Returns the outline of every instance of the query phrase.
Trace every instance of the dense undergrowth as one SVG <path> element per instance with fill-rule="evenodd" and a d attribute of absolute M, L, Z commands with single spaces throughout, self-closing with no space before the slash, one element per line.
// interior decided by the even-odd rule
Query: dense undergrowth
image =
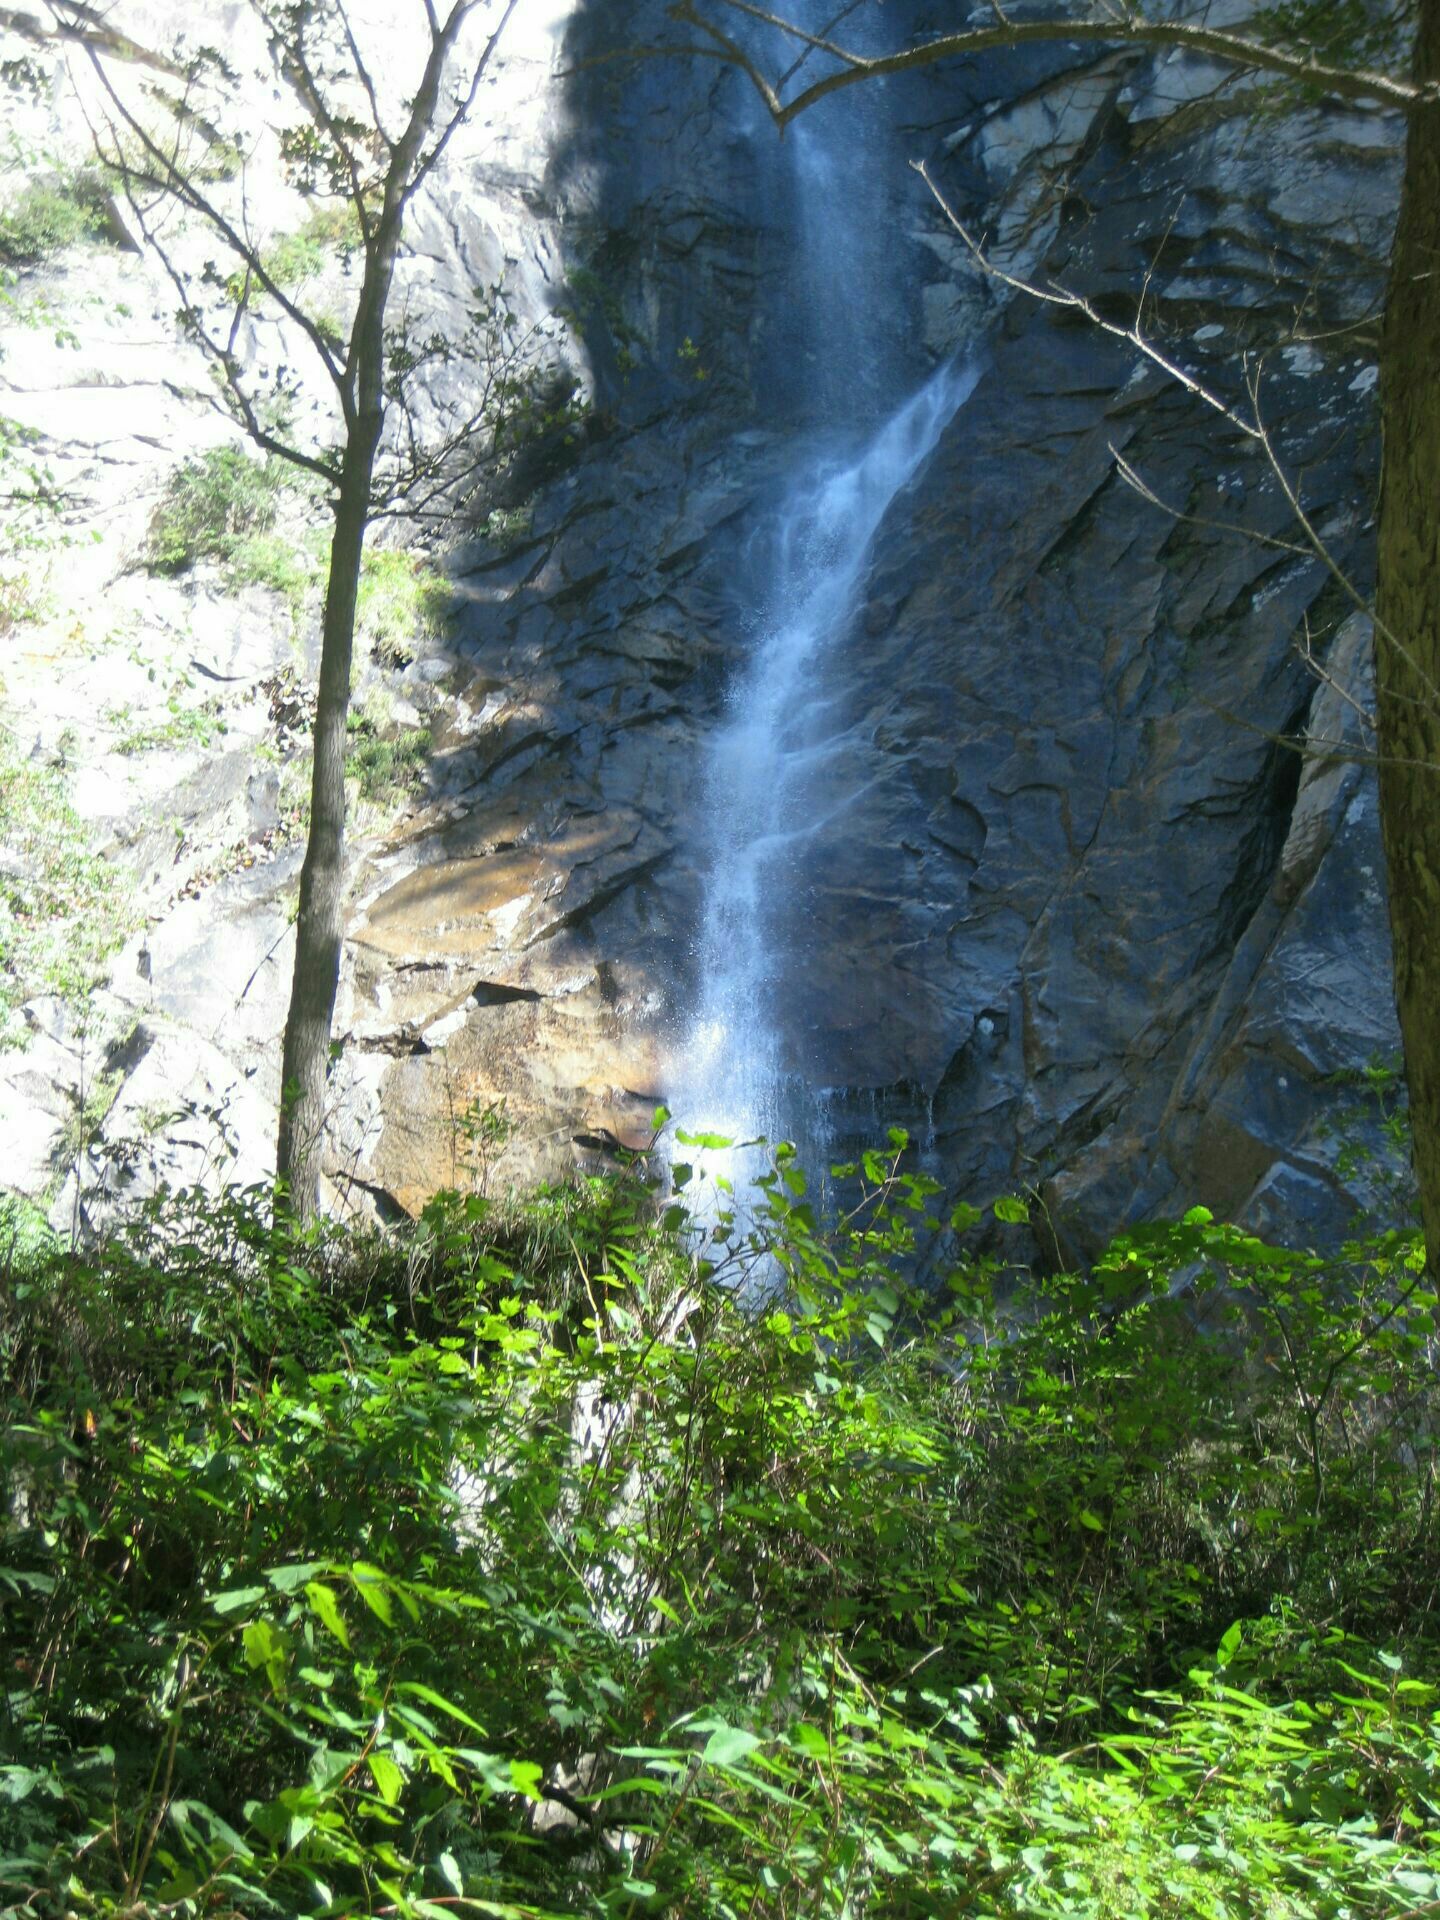
<path fill-rule="evenodd" d="M 403 1239 L 301 1238 L 269 1223 L 262 1195 L 162 1205 L 130 1235 L 85 1256 L 13 1235 L 0 1300 L 4 1382 L 0 1903 L 25 1914 L 913 1916 L 983 1915 L 1414 1916 L 1440 1910 L 1435 1305 L 1408 1241 L 1382 1240 L 1330 1264 L 1272 1249 L 1200 1217 L 1120 1243 L 1091 1276 L 1026 1281 L 1005 1316 L 993 1304 L 999 1266 L 959 1259 L 945 1293 L 914 1302 L 900 1278 L 935 1201 L 925 1184 L 871 1158 L 841 1228 L 821 1234 L 783 1157 L 760 1222 L 783 1293 L 733 1287 L 747 1253 L 655 1214 L 638 1178 L 598 1181 L 504 1205 L 442 1197 Z"/>

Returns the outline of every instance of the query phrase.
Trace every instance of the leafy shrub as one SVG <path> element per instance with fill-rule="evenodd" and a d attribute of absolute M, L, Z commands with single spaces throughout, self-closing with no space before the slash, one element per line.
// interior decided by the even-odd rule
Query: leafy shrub
<path fill-rule="evenodd" d="M 129 708 L 113 711 L 110 717 L 118 729 L 113 750 L 123 756 L 135 756 L 160 748 L 207 748 L 228 730 L 217 699 L 207 699 L 198 705 L 187 705 L 182 698 L 182 682 L 167 698 L 165 719 L 139 725 L 132 724 Z"/>
<path fill-rule="evenodd" d="M 344 201 L 313 205 L 299 228 L 276 236 L 263 252 L 264 266 L 274 283 L 288 294 L 323 273 L 335 260 L 347 264 L 362 242 L 358 216 L 352 201 Z M 227 292 L 232 300 L 239 301 L 245 289 L 244 274 L 236 273 L 227 280 Z"/>
<path fill-rule="evenodd" d="M 0 639 L 11 632 L 14 627 L 38 616 L 40 604 L 30 573 L 12 565 L 0 572 Z"/>
<path fill-rule="evenodd" d="M 403 667 L 415 657 L 417 641 L 424 643 L 437 638 L 452 595 L 444 576 L 422 556 L 393 548 L 367 547 L 363 559 L 357 602 L 356 632 L 368 649 L 371 658 L 382 666 Z"/>
<path fill-rule="evenodd" d="M 377 806 L 388 807 L 420 790 L 433 744 L 429 726 L 398 728 L 386 725 L 381 717 L 364 707 L 350 712 L 346 764 L 347 775 L 357 783 L 361 798 Z"/>
<path fill-rule="evenodd" d="M 0 261 L 15 267 L 35 265 L 102 232 L 106 221 L 103 192 L 96 181 L 83 174 L 58 174 L 30 181 L 0 212 Z"/>
<path fill-rule="evenodd" d="M 96 978 L 106 957 L 122 943 L 129 929 L 123 878 L 116 868 L 93 851 L 88 830 L 73 808 L 60 773 L 22 758 L 14 741 L 0 730 L 0 1046 L 15 1044 L 23 1035 L 17 1009 L 32 995 L 48 991 L 79 1005 Z"/>
<path fill-rule="evenodd" d="M 271 531 L 290 475 L 283 464 L 273 459 L 257 460 L 238 447 L 219 447 L 191 461 L 172 474 L 163 497 L 152 518 L 146 554 L 147 565 L 156 573 L 177 574 L 206 558 L 243 569 L 257 539 Z"/>
<path fill-rule="evenodd" d="M 259 585 L 281 595 L 287 603 L 293 626 L 299 625 L 309 598 L 321 579 L 321 569 L 309 553 L 281 535 L 268 531 L 259 531 L 240 537 L 224 560 L 227 581 L 233 586 Z"/>
<path fill-rule="evenodd" d="M 1436 1305 L 1407 1242 L 1383 1241 L 1332 1267 L 1195 1218 L 1121 1242 L 1093 1275 L 1034 1284 L 1026 1317 L 998 1313 L 993 1265 L 958 1262 L 941 1297 L 917 1298 L 902 1277 L 935 1219 L 933 1183 L 900 1172 L 899 1144 L 851 1169 L 847 1225 L 822 1231 L 791 1156 L 779 1154 L 750 1232 L 722 1205 L 704 1230 L 657 1206 L 634 1173 L 505 1204 L 440 1195 L 405 1236 L 303 1235 L 269 1220 L 265 1194 L 160 1201 L 135 1233 L 87 1256 L 14 1240 L 0 1302 L 6 1482 L 0 1639 L 11 1705 L 0 1782 L 0 1888 L 36 1913 L 641 1915 L 906 1920 L 958 1914 L 1296 1920 L 1421 1913 L 1440 1896 L 1440 1704 L 1429 1593 L 1440 1569 L 1431 1487 Z M 758 1263 L 784 1290 L 737 1292 Z"/>

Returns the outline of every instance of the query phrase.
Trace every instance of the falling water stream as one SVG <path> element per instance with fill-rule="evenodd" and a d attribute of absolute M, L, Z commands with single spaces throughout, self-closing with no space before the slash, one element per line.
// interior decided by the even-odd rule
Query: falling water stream
<path fill-rule="evenodd" d="M 796 1140 L 813 1164 L 829 1143 L 825 1069 L 814 1042 L 833 1015 L 808 987 L 818 939 L 812 879 L 844 834 L 857 830 L 851 812 L 857 798 L 852 640 L 875 535 L 977 382 L 978 371 L 958 360 L 947 363 L 896 404 L 913 377 L 916 316 L 895 240 L 896 174 L 902 155 L 892 130 L 894 105 L 882 86 L 808 112 L 778 144 L 768 117 L 754 103 L 746 141 L 766 182 L 766 213 L 787 236 L 788 272 L 769 288 L 784 352 L 772 374 L 826 439 L 823 455 L 812 438 L 788 478 L 779 507 L 749 540 L 739 621 L 750 637 L 698 775 L 704 806 L 699 848 L 702 895 L 694 943 L 692 999 L 668 1074 L 667 1101 L 682 1125 L 739 1139 Z M 705 1171 L 743 1185 L 760 1156 L 710 1152 L 702 1156 Z M 859 51 L 880 50 L 888 23 L 851 8 L 845 18 Z M 793 0 L 787 14 L 822 37 L 832 22 L 833 0 Z M 821 56 L 811 46 L 792 66 L 790 86 L 812 82 Z M 749 27 L 762 65 L 774 58 L 774 40 Z"/>
<path fill-rule="evenodd" d="M 683 1122 L 741 1140 L 762 1136 L 824 1143 L 824 1091 L 808 1084 L 797 1036 L 784 1031 L 775 1006 L 778 981 L 806 968 L 806 927 L 798 912 L 807 856 L 826 835 L 846 832 L 845 800 L 816 807 L 827 766 L 847 749 L 831 652 L 845 637 L 854 617 L 875 534 L 893 502 L 915 476 L 979 376 L 972 367 L 946 364 L 886 420 L 850 462 L 826 461 L 795 474 L 766 548 L 773 557 L 759 583 L 754 647 L 729 691 L 722 721 L 710 742 L 703 778 L 707 844 L 702 920 L 696 944 L 697 994 L 690 1030 L 672 1072 L 671 1103 Z M 712 1158 L 710 1170 L 736 1178 L 734 1162 Z"/>

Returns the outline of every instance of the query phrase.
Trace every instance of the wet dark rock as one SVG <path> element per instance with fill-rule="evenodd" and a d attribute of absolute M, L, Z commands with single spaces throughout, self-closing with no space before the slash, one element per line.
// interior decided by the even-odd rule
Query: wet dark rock
<path fill-rule="evenodd" d="M 1296 658 L 1307 624 L 1330 675 L 1364 702 L 1369 641 L 1316 562 L 1246 536 L 1294 540 L 1293 520 L 1263 453 L 1120 340 L 985 281 L 904 161 L 922 155 L 1008 268 L 1076 287 L 1121 327 L 1141 316 L 1149 339 L 1232 401 L 1243 398 L 1238 355 L 1264 349 L 1263 401 L 1274 442 L 1337 558 L 1367 583 L 1376 464 L 1374 312 L 1397 191 L 1400 130 L 1383 116 L 1319 106 L 1253 126 L 1243 89 L 1181 60 L 1034 50 L 921 73 L 824 104 L 870 152 L 868 197 L 833 237 L 857 297 L 819 312 L 779 147 L 740 78 L 707 64 L 591 62 L 611 44 L 665 31 L 665 0 L 577 0 L 537 146 L 489 176 L 442 181 L 422 232 L 425 272 L 464 300 L 506 250 L 486 222 L 503 202 L 511 242 L 524 227 L 526 296 L 572 316 L 595 405 L 580 431 L 540 439 L 506 474 L 453 554 L 454 619 L 390 684 L 434 730 L 425 788 L 408 817 L 358 839 L 333 1091 L 333 1191 L 393 1214 L 470 1177 L 456 1116 L 504 1111 L 503 1182 L 600 1163 L 649 1127 L 708 961 L 696 946 L 716 797 L 703 790 L 705 745 L 755 633 L 753 585 L 783 479 L 802 458 L 846 451 L 942 356 L 982 355 L 976 391 L 881 530 L 853 622 L 815 676 L 835 754 L 809 800 L 841 826 L 776 888 L 786 945 L 774 992 L 796 1072 L 831 1092 L 839 1146 L 903 1123 L 954 1197 L 1040 1188 L 1060 1255 L 1086 1255 L 1125 1222 L 1202 1201 L 1274 1233 L 1333 1240 L 1380 1191 L 1342 1150 L 1347 1129 L 1382 1138 L 1364 1069 L 1396 1054 L 1373 774 L 1355 758 L 1355 715 Z M 213 850 L 159 920 L 117 960 L 116 995 L 160 1039 L 129 1076 L 112 1133 L 140 1137 L 134 1186 L 187 1173 L 208 1148 L 158 1142 L 157 1103 L 173 1091 L 244 1117 L 246 1168 L 265 1160 L 288 968 L 288 895 L 298 854 L 284 845 L 263 870 L 237 872 Z M 308 689 L 267 622 L 208 609 L 192 662 L 208 686 L 260 685 L 272 740 L 288 755 L 309 731 Z M 245 747 L 171 783 L 178 801 L 145 821 L 136 858 L 170 860 L 174 825 L 223 815 L 222 850 L 276 833 L 278 786 Z M 30 1100 L 46 1160 L 74 1103 L 71 1041 L 45 1026 L 33 1068 L 6 1063 L 0 1133 L 19 1142 Z M 94 1166 L 63 1197 L 100 1218 L 122 1196 Z M 894 39 L 950 12 L 899 0 L 882 11 Z M 856 346 L 875 326 L 890 330 L 889 376 Z"/>
<path fill-rule="evenodd" d="M 951 237 L 898 171 L 885 192 L 913 247 L 896 322 L 943 351 L 989 306 L 987 367 L 933 462 L 883 527 L 856 621 L 823 670 L 843 755 L 811 798 L 845 825 L 787 878 L 789 952 L 776 995 L 799 1068 L 834 1095 L 841 1134 L 900 1119 L 955 1194 L 1041 1185 L 1064 1250 L 1083 1255 L 1128 1220 L 1202 1200 L 1274 1232 L 1334 1238 L 1363 1194 L 1339 1169 L 1340 1077 L 1396 1050 L 1372 777 L 1362 766 L 1299 759 L 1277 736 L 1330 737 L 1338 714 L 1292 648 L 1307 619 L 1343 685 L 1362 685 L 1366 639 L 1341 619 L 1320 565 L 1243 537 L 1295 533 L 1263 456 L 1128 348 L 1070 317 L 966 280 Z M 473 1012 L 440 1055 L 408 1061 L 393 1095 L 413 1158 L 430 1111 L 441 1159 L 442 1081 L 460 1068 L 515 1101 L 535 1142 L 625 1127 L 680 1039 L 706 957 L 695 950 L 707 830 L 699 778 L 705 738 L 744 646 L 744 538 L 767 514 L 802 399 L 774 359 L 789 268 L 732 81 L 669 75 L 664 92 L 583 93 L 583 131 L 553 165 L 613 431 L 535 506 L 526 553 L 462 611 L 455 643 L 475 671 L 445 779 L 466 810 L 444 830 L 417 819 L 409 875 L 367 909 L 359 950 L 476 959 L 519 1000 Z M 1263 391 L 1274 439 L 1341 560 L 1365 580 L 1376 451 L 1364 339 L 1292 340 L 1286 330 L 1307 298 L 1310 331 L 1359 317 L 1379 289 L 1397 146 L 1372 117 L 1315 109 L 1250 140 L 1246 121 L 1165 64 L 1123 56 L 1077 79 L 1027 59 L 928 76 L 915 95 L 938 139 L 940 176 L 1017 267 L 1069 279 L 1130 324 L 1142 275 L 1153 269 L 1146 326 L 1178 359 L 1238 398 L 1236 350 L 1276 340 Z M 716 375 L 696 394 L 675 355 L 688 337 Z M 1143 501 L 1115 471 L 1119 452 L 1166 507 Z M 582 8 L 577 48 L 604 22 Z"/>

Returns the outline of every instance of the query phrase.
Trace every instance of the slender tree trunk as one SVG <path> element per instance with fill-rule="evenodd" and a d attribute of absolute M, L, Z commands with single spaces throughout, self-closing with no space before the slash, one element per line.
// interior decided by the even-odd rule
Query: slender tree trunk
<path fill-rule="evenodd" d="M 353 641 L 359 581 L 380 425 L 379 417 L 350 436 L 336 507 L 322 629 L 308 843 L 301 875 L 292 991 L 284 1038 L 277 1172 L 292 1211 L 303 1220 L 314 1213 L 325 1110 L 329 1052 L 343 938 L 344 901 L 345 773 Z"/>
<path fill-rule="evenodd" d="M 391 158 L 377 203 L 356 186 L 353 200 L 365 237 L 365 269 L 344 367 L 345 445 L 326 594 L 316 718 L 309 840 L 301 876 L 295 964 L 283 1049 L 282 1096 L 277 1147 L 277 1186 L 283 1204 L 302 1220 L 313 1216 L 317 1203 L 332 1025 L 343 941 L 344 899 L 345 756 L 354 629 L 360 570 L 386 410 L 386 312 L 394 277 L 406 207 L 470 104 L 518 0 L 509 0 L 473 71 L 469 92 L 440 134 L 433 134 L 442 85 L 452 51 L 478 0 L 453 0 L 443 28 L 431 0 L 425 0 L 430 26 L 430 49 L 403 135 L 387 144 Z"/>
<path fill-rule="evenodd" d="M 1403 195 L 1393 255 L 1381 354 L 1381 394 L 1384 443 L 1379 527 L 1376 662 L 1381 826 L 1387 862 L 1397 1004 L 1403 1041 L 1414 1151 L 1428 1264 L 1440 1274 L 1440 105 L 1426 103 L 1410 113 Z M 1440 82 L 1440 0 L 1420 0 L 1415 78 Z"/>

